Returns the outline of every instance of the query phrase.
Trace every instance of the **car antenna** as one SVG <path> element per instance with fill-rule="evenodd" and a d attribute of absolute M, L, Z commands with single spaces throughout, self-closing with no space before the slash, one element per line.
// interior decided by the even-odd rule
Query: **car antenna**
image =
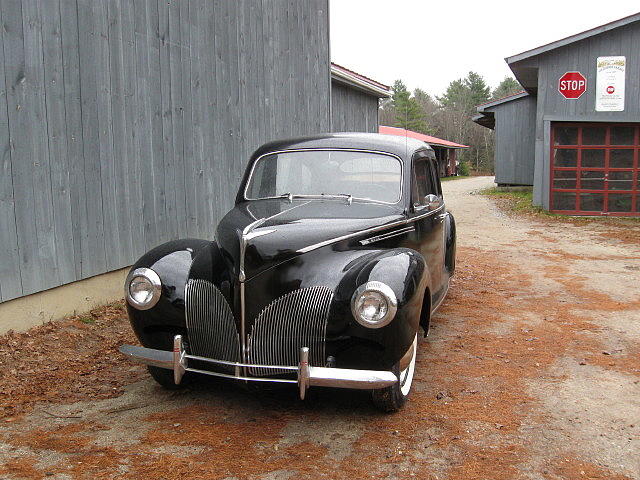
<path fill-rule="evenodd" d="M 408 153 L 408 131 L 405 127 L 405 158 Z"/>

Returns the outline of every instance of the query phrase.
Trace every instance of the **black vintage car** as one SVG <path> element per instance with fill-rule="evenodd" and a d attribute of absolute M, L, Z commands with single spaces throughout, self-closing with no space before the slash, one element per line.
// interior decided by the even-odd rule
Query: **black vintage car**
<path fill-rule="evenodd" d="M 370 389 L 375 405 L 388 412 L 400 409 L 409 394 L 415 366 L 418 329 L 428 332 L 430 317 L 444 299 L 455 267 L 456 236 L 453 216 L 445 209 L 433 151 L 427 144 L 411 139 L 380 134 L 331 134 L 273 142 L 260 147 L 251 157 L 233 208 L 219 223 L 215 240 L 186 239 L 169 242 L 149 251 L 133 265 L 125 285 L 128 312 L 134 331 L 144 347 L 123 345 L 121 352 L 148 365 L 152 377 L 167 388 L 174 388 L 195 373 L 231 378 L 244 383 L 269 382 L 297 384 L 302 399 L 309 386 Z"/>

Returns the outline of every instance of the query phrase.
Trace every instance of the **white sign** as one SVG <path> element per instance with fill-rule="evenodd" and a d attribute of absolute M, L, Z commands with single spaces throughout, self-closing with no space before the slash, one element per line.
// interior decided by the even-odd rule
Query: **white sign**
<path fill-rule="evenodd" d="M 597 57 L 597 64 L 596 93 L 596 103 L 595 107 L 596 111 L 624 111 L 625 91 L 625 76 L 626 58 L 623 56 L 610 56 L 606 57 Z"/>

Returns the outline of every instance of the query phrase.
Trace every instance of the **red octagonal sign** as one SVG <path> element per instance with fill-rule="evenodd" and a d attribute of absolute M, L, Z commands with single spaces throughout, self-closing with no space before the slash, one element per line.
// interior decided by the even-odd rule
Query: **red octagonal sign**
<path fill-rule="evenodd" d="M 558 88 L 559 92 L 567 99 L 577 99 L 586 91 L 587 81 L 585 77 L 579 72 L 567 72 L 559 78 Z"/>

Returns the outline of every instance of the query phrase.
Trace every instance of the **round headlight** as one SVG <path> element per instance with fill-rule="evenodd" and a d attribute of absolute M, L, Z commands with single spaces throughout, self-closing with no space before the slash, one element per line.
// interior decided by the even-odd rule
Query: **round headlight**
<path fill-rule="evenodd" d="M 159 300 L 161 293 L 161 281 L 157 273 L 150 269 L 146 268 L 137 268 L 129 274 L 125 283 L 125 296 L 129 304 L 135 308 L 141 310 L 151 309 Z"/>
<path fill-rule="evenodd" d="M 397 299 L 392 289 L 387 285 L 381 282 L 371 281 L 360 286 L 353 295 L 351 302 L 351 307 L 354 318 L 362 325 L 369 328 L 380 328 L 390 323 L 395 316 L 397 309 Z"/>

